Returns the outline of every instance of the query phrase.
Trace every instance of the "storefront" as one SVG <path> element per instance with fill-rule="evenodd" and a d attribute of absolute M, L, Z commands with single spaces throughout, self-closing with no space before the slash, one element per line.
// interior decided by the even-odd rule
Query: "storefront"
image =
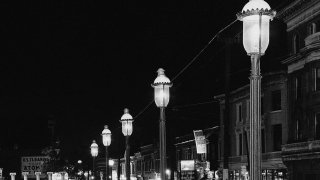
<path fill-rule="evenodd" d="M 260 180 L 287 180 L 287 170 L 285 169 L 263 169 L 262 172 L 262 179 Z M 229 180 L 248 180 L 249 178 L 249 173 L 248 171 L 243 169 L 238 169 L 240 170 L 235 170 L 229 171 Z"/>

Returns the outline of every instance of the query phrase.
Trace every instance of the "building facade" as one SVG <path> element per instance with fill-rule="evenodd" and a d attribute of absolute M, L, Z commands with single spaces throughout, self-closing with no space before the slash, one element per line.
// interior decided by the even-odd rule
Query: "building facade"
<path fill-rule="evenodd" d="M 279 71 L 281 72 L 274 72 L 263 75 L 261 86 L 261 132 L 262 166 L 262 180 L 273 179 L 286 179 L 287 171 L 281 157 L 281 146 L 286 143 L 288 138 L 287 105 L 287 80 L 285 72 Z M 224 135 L 224 129 L 221 128 L 219 139 L 219 156 L 220 168 L 223 169 L 224 158 L 224 143 L 229 142 L 229 152 L 227 161 L 228 167 L 229 179 L 232 180 L 248 179 L 248 160 L 249 132 L 250 128 L 249 119 L 249 100 L 250 98 L 249 85 L 246 85 L 231 92 L 228 98 L 229 106 L 229 111 L 228 130 L 229 138 L 225 142 Z M 220 126 L 224 128 L 226 103 L 224 94 L 214 97 L 220 101 Z"/>
<path fill-rule="evenodd" d="M 146 180 L 153 179 L 157 179 L 161 176 L 159 174 L 160 170 L 159 165 L 160 165 L 160 161 L 159 157 L 158 148 L 152 144 L 148 144 L 150 145 L 141 146 L 140 148 L 140 152 L 136 153 L 135 152 L 134 161 L 135 173 L 137 178 L 140 179 Z"/>
<path fill-rule="evenodd" d="M 190 180 L 203 178 L 203 176 L 207 176 L 207 178 L 212 179 L 214 178 L 214 173 L 217 169 L 218 165 L 218 146 L 219 126 L 209 128 L 202 130 L 198 130 L 195 132 L 202 132 L 205 143 L 204 153 L 199 153 L 200 151 L 197 152 L 197 148 L 202 148 L 197 145 L 196 140 L 194 133 L 189 134 L 175 138 L 175 146 L 176 158 L 175 164 L 176 162 L 176 168 L 174 171 L 174 177 L 181 180 Z"/>
<path fill-rule="evenodd" d="M 283 20 L 287 25 L 288 57 L 281 62 L 287 66 L 288 82 L 288 142 L 282 146 L 283 161 L 288 168 L 288 175 L 290 180 L 302 180 L 309 179 L 320 180 L 320 90 L 320 26 L 320 1 L 316 0 L 295 0 L 278 13 L 277 17 Z"/>

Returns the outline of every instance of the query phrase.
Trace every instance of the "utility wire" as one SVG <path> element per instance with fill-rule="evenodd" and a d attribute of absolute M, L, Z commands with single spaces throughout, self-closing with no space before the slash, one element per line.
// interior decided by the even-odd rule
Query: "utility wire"
<path fill-rule="evenodd" d="M 219 36 L 218 35 L 224 31 L 232 25 L 238 20 L 236 18 L 234 21 L 230 23 L 215 34 L 213 37 L 201 50 L 185 67 L 180 70 L 178 74 L 172 78 L 172 82 L 184 72 L 191 64 L 195 62 L 195 60 L 197 60 L 200 55 L 204 52 L 213 41 L 215 39 Z M 153 100 L 149 102 L 134 118 L 135 120 L 148 109 L 151 105 L 152 103 L 153 105 Z"/>
<path fill-rule="evenodd" d="M 208 48 L 208 47 L 212 42 L 213 40 L 217 38 L 220 33 L 221 33 L 236 22 L 237 20 L 236 18 L 235 20 L 223 28 L 217 33 L 215 35 L 204 47 L 189 63 L 171 80 L 173 81 L 181 74 L 200 56 L 204 50 Z"/>

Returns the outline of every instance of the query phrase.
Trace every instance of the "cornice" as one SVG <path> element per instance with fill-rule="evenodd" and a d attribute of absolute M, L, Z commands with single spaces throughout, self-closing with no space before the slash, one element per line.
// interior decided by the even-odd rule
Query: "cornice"
<path fill-rule="evenodd" d="M 276 18 L 281 19 L 287 24 L 287 30 L 288 32 L 292 30 L 301 24 L 306 22 L 315 16 L 319 14 L 320 14 L 320 1 L 316 0 L 296 0 L 283 9 L 277 14 Z"/>
<path fill-rule="evenodd" d="M 297 14 L 297 10 L 298 12 L 303 7 L 309 2 L 314 0 L 297 0 L 289 4 L 277 13 L 276 18 L 283 19 L 285 21 L 289 18 L 294 14 Z"/>

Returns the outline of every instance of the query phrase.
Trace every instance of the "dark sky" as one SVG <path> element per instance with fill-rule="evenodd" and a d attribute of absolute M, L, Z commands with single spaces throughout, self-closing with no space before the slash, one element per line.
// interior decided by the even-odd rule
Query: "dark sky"
<path fill-rule="evenodd" d="M 213 101 L 213 96 L 223 92 L 223 64 L 221 59 L 220 44 L 216 41 L 190 66 L 178 76 L 179 72 L 191 61 L 219 30 L 235 20 L 237 14 L 248 1 L 201 0 L 168 2 L 139 1 L 109 1 L 99 2 L 83 0 L 71 1 L 48 0 L 48 1 L 1 1 L 1 28 L 0 94 L 1 146 L 8 147 L 16 143 L 23 147 L 42 147 L 48 143 L 47 120 L 53 118 L 56 122 L 56 135 L 60 140 L 66 154 L 77 158 L 88 152 L 91 141 L 95 138 L 102 147 L 100 133 L 106 123 L 114 134 L 112 151 L 115 155 L 120 150 L 116 146 L 123 148 L 124 139 L 121 134 L 119 120 L 125 107 L 129 108 L 132 116 L 139 115 L 135 121 L 132 142 L 137 147 L 157 140 L 159 111 L 153 103 L 144 112 L 143 110 L 153 99 L 153 90 L 150 85 L 156 77 L 156 72 L 159 67 L 164 68 L 168 77 L 174 80 L 171 93 L 172 97 L 167 112 L 167 128 L 169 141 L 176 136 L 192 132 L 193 129 L 203 129 L 216 125 L 218 121 L 218 104 Z M 248 60 L 239 71 L 249 75 Z M 268 1 L 271 7 L 277 7 L 280 3 L 275 0 Z M 233 27 L 241 31 L 241 22 L 236 22 Z M 242 48 L 242 56 L 247 56 Z"/>

